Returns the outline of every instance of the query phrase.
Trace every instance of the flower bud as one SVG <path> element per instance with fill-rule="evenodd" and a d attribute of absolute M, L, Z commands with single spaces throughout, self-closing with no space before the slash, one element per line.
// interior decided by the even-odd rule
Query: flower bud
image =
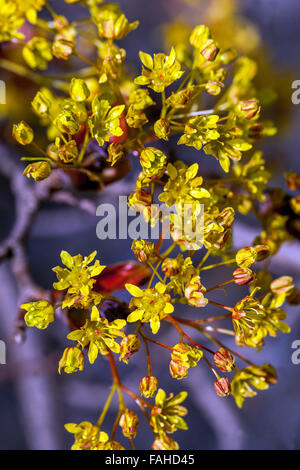
<path fill-rule="evenodd" d="M 33 69 L 37 69 L 44 70 L 48 67 L 48 62 L 52 60 L 53 57 L 51 51 L 51 43 L 46 39 L 42 37 L 34 37 L 29 41 L 27 43 L 23 49 L 23 57 L 28 66 Z"/>
<path fill-rule="evenodd" d="M 154 396 L 156 392 L 158 385 L 158 380 L 156 377 L 152 376 L 146 376 L 141 379 L 139 384 L 140 394 L 146 398 L 150 398 Z"/>
<path fill-rule="evenodd" d="M 249 120 L 257 116 L 260 111 L 260 108 L 259 103 L 257 99 L 253 99 L 242 102 L 240 102 L 238 106 L 238 110 L 239 112 L 244 118 Z"/>
<path fill-rule="evenodd" d="M 232 225 L 234 221 L 235 212 L 233 208 L 231 207 L 226 207 L 226 208 L 222 210 L 218 216 L 216 218 L 216 222 L 221 224 L 222 226 L 227 228 L 232 226 Z"/>
<path fill-rule="evenodd" d="M 237 252 L 236 257 L 236 262 L 239 266 L 243 268 L 247 268 L 249 267 L 257 261 L 257 254 L 256 250 L 252 247 L 245 247 Z"/>
<path fill-rule="evenodd" d="M 228 379 L 224 377 L 221 378 L 214 382 L 214 388 L 218 396 L 223 397 L 230 395 L 231 389 L 230 384 Z"/>
<path fill-rule="evenodd" d="M 300 303 L 300 289 L 295 289 L 288 295 L 287 300 L 288 304 L 293 305 L 299 305 Z"/>
<path fill-rule="evenodd" d="M 71 98 L 75 101 L 80 102 L 84 101 L 88 99 L 90 95 L 90 92 L 84 80 L 80 79 L 73 78 L 71 82 L 70 89 L 70 94 Z"/>
<path fill-rule="evenodd" d="M 71 373 L 76 372 L 80 370 L 83 370 L 84 366 L 84 355 L 82 351 L 78 348 L 76 347 L 67 347 L 64 351 L 63 355 L 59 362 L 59 366 L 58 370 L 60 374 L 63 367 L 65 373 Z"/>
<path fill-rule="evenodd" d="M 293 278 L 289 276 L 282 276 L 272 281 L 270 285 L 270 288 L 273 294 L 278 295 L 283 293 L 289 295 L 293 291 L 294 287 Z"/>
<path fill-rule="evenodd" d="M 240 286 L 246 285 L 250 285 L 255 280 L 256 276 L 249 268 L 237 268 L 233 273 L 234 283 Z"/>
<path fill-rule="evenodd" d="M 161 434 L 154 442 L 152 446 L 153 451 L 154 450 L 179 450 L 179 446 L 177 442 L 169 436 L 166 434 Z"/>
<path fill-rule="evenodd" d="M 14 139 L 20 144 L 25 146 L 31 144 L 34 138 L 34 134 L 33 130 L 25 121 L 21 121 L 20 123 L 13 125 L 13 130 L 12 134 Z"/>
<path fill-rule="evenodd" d="M 300 215 L 300 196 L 296 196 L 298 197 L 291 198 L 290 201 L 290 205 L 292 209 L 295 214 Z"/>
<path fill-rule="evenodd" d="M 267 245 L 255 245 L 254 248 L 256 250 L 257 256 L 257 261 L 262 261 L 269 257 L 271 252 L 270 247 Z"/>
<path fill-rule="evenodd" d="M 69 25 L 68 19 L 65 16 L 61 15 L 57 15 L 54 19 L 54 23 L 55 27 L 57 30 L 61 30 L 65 28 Z"/>
<path fill-rule="evenodd" d="M 256 123 L 252 125 L 251 125 L 248 130 L 248 135 L 250 139 L 259 139 L 263 137 L 264 129 L 261 123 Z"/>
<path fill-rule="evenodd" d="M 231 63 L 237 58 L 237 54 L 236 50 L 232 49 L 226 49 L 221 52 L 219 57 L 221 62 L 226 65 L 230 64 Z"/>
<path fill-rule="evenodd" d="M 20 308 L 26 310 L 26 313 L 24 318 L 27 326 L 32 327 L 34 326 L 39 329 L 43 329 L 47 328 L 50 323 L 54 321 L 54 310 L 53 306 L 49 302 L 45 300 L 33 302 L 21 305 Z"/>
<path fill-rule="evenodd" d="M 74 42 L 72 39 L 68 39 L 61 36 L 56 36 L 52 46 L 52 52 L 53 54 L 57 59 L 68 60 L 73 53 L 74 47 Z"/>
<path fill-rule="evenodd" d="M 78 156 L 78 151 L 77 144 L 75 140 L 71 140 L 57 149 L 57 153 L 61 161 L 65 163 L 70 163 L 74 161 Z"/>
<path fill-rule="evenodd" d="M 72 135 L 74 135 L 79 132 L 80 128 L 80 124 L 76 120 L 76 115 L 69 111 L 62 111 L 57 117 L 55 121 L 55 123 L 60 132 L 65 133 Z"/>
<path fill-rule="evenodd" d="M 171 277 L 175 276 L 180 273 L 181 267 L 180 269 L 180 265 L 177 259 L 171 258 L 166 258 L 163 262 L 161 268 L 162 271 L 166 276 Z"/>
<path fill-rule="evenodd" d="M 168 141 L 168 137 L 170 133 L 170 126 L 168 122 L 164 119 L 160 119 L 154 123 L 154 131 L 156 136 L 160 139 L 162 139 Z"/>
<path fill-rule="evenodd" d="M 175 345 L 172 350 L 171 357 L 171 361 L 169 367 L 170 372 L 173 377 L 179 380 L 186 377 L 188 373 L 189 367 L 195 367 L 203 355 L 202 351 L 197 348 L 182 342 Z"/>
<path fill-rule="evenodd" d="M 195 306 L 197 308 L 201 307 L 205 307 L 207 305 L 208 301 L 204 296 L 205 290 L 206 290 L 202 284 L 201 284 L 199 276 L 194 276 L 191 280 L 191 281 L 186 284 L 185 291 L 185 296 L 188 301 L 189 305 Z"/>
<path fill-rule="evenodd" d="M 38 115 L 42 116 L 48 113 L 51 105 L 51 102 L 43 92 L 39 91 L 36 95 L 32 102 L 32 106 L 34 110 Z"/>
<path fill-rule="evenodd" d="M 161 151 L 155 148 L 151 147 L 146 147 L 141 153 L 140 158 L 140 162 L 143 169 L 143 172 L 146 176 L 151 177 L 156 176 L 160 176 L 164 170 L 166 159 L 166 155 Z"/>
<path fill-rule="evenodd" d="M 123 435 L 128 438 L 135 438 L 137 433 L 137 429 L 139 424 L 139 420 L 137 414 L 134 412 L 128 409 L 126 409 L 123 413 L 120 419 L 119 424 L 122 429 Z"/>
<path fill-rule="evenodd" d="M 214 96 L 215 96 L 219 95 L 223 87 L 224 86 L 222 82 L 209 80 L 205 85 L 205 88 L 207 92 L 208 93 Z"/>
<path fill-rule="evenodd" d="M 131 356 L 137 352 L 138 352 L 141 343 L 139 338 L 138 336 L 134 334 L 130 334 L 124 338 L 123 339 L 120 345 L 120 360 L 127 364 Z"/>
<path fill-rule="evenodd" d="M 231 353 L 227 350 L 223 348 L 220 348 L 214 355 L 214 362 L 217 367 L 223 372 L 230 372 L 235 368 L 234 364 L 235 360 Z"/>
<path fill-rule="evenodd" d="M 298 174 L 292 171 L 289 171 L 284 173 L 286 183 L 289 189 L 293 190 L 300 190 L 300 174 Z"/>
<path fill-rule="evenodd" d="M 157 257 L 155 250 L 155 246 L 153 242 L 151 242 L 144 240 L 134 240 L 132 244 L 131 248 L 137 259 L 141 262 L 145 262 L 149 260 L 154 261 Z"/>
<path fill-rule="evenodd" d="M 28 165 L 25 169 L 23 173 L 23 175 L 28 177 L 28 178 L 32 177 L 36 182 L 41 181 L 49 177 L 51 173 L 51 167 L 49 163 L 45 161 L 39 161 L 41 162 L 36 162 Z"/>
<path fill-rule="evenodd" d="M 213 61 L 216 57 L 219 51 L 219 49 L 213 39 L 208 39 L 204 44 L 202 49 L 201 52 L 202 56 L 207 60 L 209 61 Z"/>
<path fill-rule="evenodd" d="M 189 367 L 185 367 L 182 362 L 177 362 L 173 360 L 171 360 L 169 366 L 169 370 L 172 377 L 178 380 L 185 378 L 188 374 Z"/>
<path fill-rule="evenodd" d="M 138 212 L 143 212 L 145 207 L 146 206 L 150 206 L 152 201 L 152 195 L 145 190 L 141 189 L 135 191 L 130 195 L 128 199 L 128 203 L 129 207 L 130 207 Z"/>
<path fill-rule="evenodd" d="M 209 38 L 211 33 L 208 27 L 204 25 L 200 25 L 196 27 L 195 27 L 192 32 L 190 36 L 190 44 L 196 48 L 200 48 Z"/>

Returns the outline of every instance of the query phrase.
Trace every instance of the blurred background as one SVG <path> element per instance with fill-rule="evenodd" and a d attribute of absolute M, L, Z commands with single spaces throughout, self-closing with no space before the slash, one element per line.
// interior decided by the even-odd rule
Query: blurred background
<path fill-rule="evenodd" d="M 276 136 L 261 144 L 273 176 L 270 186 L 283 187 L 283 171 L 292 170 L 300 172 L 299 150 L 300 144 L 300 107 L 291 103 L 291 83 L 300 78 L 299 37 L 300 4 L 298 0 L 158 0 L 120 0 L 121 8 L 131 21 L 138 19 L 141 25 L 120 44 L 126 49 L 129 67 L 137 73 L 140 69 L 138 50 L 152 53 L 170 49 L 170 44 L 178 39 L 179 30 L 184 35 L 184 25 L 208 24 L 223 45 L 233 45 L 242 53 L 255 58 L 260 67 L 258 80 L 263 88 L 273 88 L 277 95 L 277 101 L 270 112 L 279 131 Z M 72 437 L 64 429 L 64 424 L 70 422 L 97 421 L 111 383 L 109 367 L 105 359 L 99 358 L 93 367 L 86 365 L 85 370 L 79 374 L 58 376 L 57 364 L 66 344 L 67 325 L 57 321 L 45 331 L 30 329 L 26 334 L 26 341 L 19 345 L 11 341 L 17 313 L 18 293 L 14 269 L 7 260 L 0 265 L 0 339 L 7 343 L 7 365 L 0 365 L 0 449 L 68 449 L 72 443 Z M 213 390 L 211 373 L 207 367 L 192 368 L 184 382 L 173 380 L 166 371 L 169 353 L 152 347 L 153 374 L 161 378 L 160 386 L 167 391 L 177 393 L 184 388 L 189 394 L 187 420 L 190 430 L 177 432 L 175 438 L 183 449 L 300 449 L 299 395 L 300 385 L 300 365 L 291 364 L 292 342 L 300 337 L 299 307 L 288 307 L 287 323 L 293 328 L 290 334 L 267 339 L 263 352 L 247 351 L 248 357 L 260 364 L 270 362 L 277 368 L 279 379 L 277 385 L 247 401 L 242 410 L 237 409 L 233 399 L 220 399 Z M 27 246 L 29 268 L 35 283 L 47 290 L 55 278 L 50 268 L 59 264 L 59 253 L 63 249 L 73 254 L 81 253 L 86 254 L 96 249 L 102 264 L 106 265 L 134 258 L 130 250 L 131 240 L 101 241 L 96 238 L 97 217 L 82 210 L 62 204 L 43 203 L 32 225 Z M 14 76 L 7 84 L 8 102 L 6 106 L 0 105 L 1 141 L 0 154 L 10 161 L 9 168 L 0 164 L 0 244 L 9 235 L 18 211 L 14 196 L 14 185 L 23 184 L 17 178 L 19 154 L 15 146 L 6 143 L 10 125 L 20 113 L 20 106 L 29 107 L 30 97 L 21 92 L 18 80 Z M 272 262 L 270 270 L 275 276 L 286 274 L 294 277 L 296 286 L 300 287 L 300 243 L 295 239 L 282 247 Z M 133 189 L 137 168 L 133 165 L 132 171 L 121 181 L 105 189 L 98 202 L 117 201 L 118 195 L 128 194 Z M 143 354 L 131 359 L 129 367 L 120 363 L 120 373 L 125 385 L 133 387 L 144 374 L 146 365 Z M 236 248 L 250 244 L 258 231 L 251 218 L 240 217 L 234 232 Z M 52 1 L 53 8 L 74 18 L 84 17 L 83 9 L 76 5 L 67 7 L 60 1 Z M 138 449 L 149 448 L 152 436 L 141 418 L 143 432 L 139 432 L 135 442 Z M 190 161 L 198 158 L 190 148 L 178 148 L 171 142 L 168 151 L 173 151 L 184 160 Z M 115 418 L 117 403 L 113 402 L 105 426 L 109 430 Z M 164 326 L 162 342 L 172 344 L 174 333 Z M 241 288 L 231 287 L 229 303 L 233 305 L 235 299 L 240 298 Z M 200 167 L 215 169 L 215 160 L 203 156 Z M 206 275 L 206 286 L 217 284 L 211 275 Z M 230 270 L 220 268 L 220 277 L 229 278 Z M 25 186 L 23 198 L 30 198 L 31 187 Z M 220 292 L 215 295 L 216 300 L 223 301 L 225 293 Z M 165 26 L 171 21 L 177 23 L 177 29 Z M 182 306 L 178 313 L 185 313 L 187 308 Z M 215 309 L 207 308 L 208 317 Z M 232 341 L 225 338 L 224 343 L 229 345 Z M 118 297 L 127 299 L 122 291 Z M 123 442 L 119 433 L 116 440 Z"/>

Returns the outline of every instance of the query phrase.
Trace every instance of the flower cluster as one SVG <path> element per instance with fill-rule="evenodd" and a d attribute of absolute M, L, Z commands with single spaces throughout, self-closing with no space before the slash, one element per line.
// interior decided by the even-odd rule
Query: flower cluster
<path fill-rule="evenodd" d="M 300 198 L 300 176 L 290 170 L 285 176 L 288 189 L 297 192 L 291 197 L 282 189 L 268 189 L 269 174 L 262 152 L 255 148 L 260 139 L 276 134 L 276 125 L 261 118 L 272 93 L 256 87 L 258 70 L 253 51 L 258 46 L 249 26 L 244 32 L 236 17 L 229 16 L 229 27 L 214 24 L 215 38 L 208 26 L 201 24 L 192 29 L 187 25 L 174 25 L 166 29 L 166 51 L 152 55 L 140 50 L 142 71 L 133 75 L 126 63 L 126 52 L 118 43 L 138 27 L 138 21 L 131 22 L 116 4 L 98 0 L 64 0 L 68 4 L 80 3 L 86 10 L 89 27 L 84 32 L 81 24 L 55 12 L 46 0 L 0 1 L 0 42 L 14 42 L 14 48 L 20 47 L 22 67 L 12 63 L 10 67 L 24 72 L 26 78 L 41 84 L 31 103 L 34 116 L 22 114 L 12 129 L 13 138 L 25 153 L 21 160 L 28 162 L 23 175 L 38 182 L 48 179 L 45 185 L 41 184 L 37 194 L 49 191 L 49 197 L 66 194 L 69 201 L 87 189 L 91 195 L 140 168 L 128 199 L 129 208 L 136 210 L 152 228 L 163 227 L 159 240 L 147 240 L 144 235 L 136 236 L 131 248 L 136 260 L 105 267 L 96 259 L 96 251 L 85 257 L 61 251 L 62 266 L 53 269 L 57 277 L 51 293 L 44 298 L 27 296 L 20 308 L 27 326 L 45 329 L 56 319 L 62 319 L 69 329 L 67 339 L 76 342 L 66 346 L 58 365 L 59 373 L 73 374 L 84 370 L 85 354 L 90 362 L 111 367 L 112 385 L 106 403 L 96 424 L 85 421 L 79 424 L 69 423 L 65 428 L 75 437 L 74 450 L 122 450 L 123 446 L 114 440 L 115 433 L 120 430 L 133 448 L 140 418 L 127 404 L 125 397 L 134 400 L 146 417 L 153 435 L 153 450 L 178 450 L 179 444 L 168 435 L 188 428 L 184 418 L 188 410 L 181 405 L 188 393 L 168 394 L 162 390 L 151 360 L 155 347 L 169 355 L 169 373 L 173 379 L 186 380 L 190 368 L 207 367 L 211 373 L 211 387 L 220 399 L 232 395 L 239 407 L 250 397 L 276 383 L 276 370 L 269 364 L 257 365 L 220 341 L 226 333 L 239 346 L 263 349 L 265 337 L 290 332 L 283 304 L 299 305 L 300 296 L 291 277 L 284 274 L 274 280 L 268 271 L 269 265 L 283 243 L 299 232 Z M 238 215 L 252 213 L 261 222 L 262 230 L 249 246 L 235 248 L 233 226 Z M 130 390 L 121 380 L 119 370 L 143 356 L 147 368 Z M 115 392 L 118 396 L 119 408 L 111 436 L 101 430 Z M 233 283 L 237 296 L 233 306 L 231 296 L 227 296 L 224 304 L 214 299 L 214 292 L 225 293 Z M 161 341 L 161 325 L 178 335 L 172 346 Z M 68 72 L 53 76 L 46 71 L 54 58 Z M 35 25 L 31 34 L 24 36 L 20 31 L 26 20 Z M 186 147 L 193 147 L 196 161 L 185 162 Z M 37 17 L 44 5 L 52 16 L 50 21 Z M 214 171 L 205 167 L 205 155 L 213 156 Z M 177 151 L 167 149 L 167 141 L 178 143 Z M 194 313 L 194 317 L 181 315 L 183 308 Z M 221 319 L 230 323 L 228 328 L 220 328 Z M 172 241 L 167 245 L 165 234 L 169 230 Z M 122 289 L 125 300 L 113 294 Z M 83 47 L 81 36 L 88 41 Z"/>

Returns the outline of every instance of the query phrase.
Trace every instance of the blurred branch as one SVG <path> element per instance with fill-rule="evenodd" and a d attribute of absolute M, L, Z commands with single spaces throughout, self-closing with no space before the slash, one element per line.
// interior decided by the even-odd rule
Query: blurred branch
<path fill-rule="evenodd" d="M 0 262 L 9 259 L 11 264 L 12 271 L 18 287 L 19 295 L 18 303 L 21 304 L 35 299 L 50 298 L 50 292 L 46 291 L 35 284 L 30 273 L 26 251 L 27 239 L 34 220 L 37 213 L 43 200 L 50 200 L 75 207 L 94 215 L 96 211 L 97 204 L 87 199 L 83 199 L 76 196 L 66 189 L 60 189 L 67 187 L 68 181 L 63 173 L 59 172 L 54 172 L 50 178 L 37 184 L 33 184 L 26 178 L 24 178 L 22 168 L 8 153 L 6 149 L 2 146 L 0 149 L 0 173 L 10 181 L 11 189 L 15 199 L 16 216 L 14 224 L 8 238 L 4 241 L 0 247 Z M 21 342 L 24 338 L 25 325 L 23 316 L 25 312 L 19 311 L 14 327 L 12 338 L 15 342 Z"/>

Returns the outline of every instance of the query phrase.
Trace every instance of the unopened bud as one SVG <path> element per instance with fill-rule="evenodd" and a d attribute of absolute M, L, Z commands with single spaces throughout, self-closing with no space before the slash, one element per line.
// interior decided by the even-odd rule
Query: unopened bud
<path fill-rule="evenodd" d="M 169 436 L 165 434 L 161 434 L 154 442 L 152 446 L 153 451 L 154 450 L 179 450 L 179 446 L 177 442 Z"/>
<path fill-rule="evenodd" d="M 156 392 L 158 385 L 158 380 L 156 377 L 152 376 L 148 376 L 144 377 L 140 380 L 139 387 L 141 395 L 145 397 L 146 398 L 150 398 L 154 396 Z"/>
<path fill-rule="evenodd" d="M 247 268 L 254 264 L 257 260 L 257 254 L 256 250 L 252 247 L 249 246 L 242 249 L 237 252 L 236 257 L 236 262 L 240 267 Z"/>
<path fill-rule="evenodd" d="M 139 424 L 139 420 L 137 414 L 134 412 L 128 409 L 126 409 L 123 413 L 120 419 L 119 424 L 122 429 L 123 435 L 128 438 L 135 438 L 137 433 L 137 429 Z"/>
<path fill-rule="evenodd" d="M 138 336 L 134 334 L 130 334 L 124 338 L 123 339 L 120 345 L 120 360 L 127 364 L 131 356 L 137 352 L 138 352 L 141 343 L 139 338 Z"/>
<path fill-rule="evenodd" d="M 169 366 L 169 370 L 172 377 L 178 380 L 182 379 L 186 377 L 187 377 L 189 368 L 184 366 L 183 363 L 172 360 L 171 359 Z"/>
<path fill-rule="evenodd" d="M 84 80 L 80 79 L 73 78 L 71 82 L 70 89 L 70 95 L 73 100 L 78 102 L 82 102 L 88 99 L 90 95 L 90 92 Z"/>
<path fill-rule="evenodd" d="M 67 347 L 64 351 L 63 355 L 60 361 L 59 362 L 59 366 L 58 370 L 60 374 L 61 372 L 62 367 L 64 369 L 65 373 L 71 373 L 76 372 L 80 370 L 83 370 L 84 366 L 84 355 L 82 351 L 78 348 L 76 347 Z"/>
<path fill-rule="evenodd" d="M 209 61 L 213 61 L 216 57 L 219 51 L 219 49 L 213 39 L 208 39 L 203 46 L 203 48 L 201 51 L 202 56 L 207 60 Z"/>
<path fill-rule="evenodd" d="M 294 287 L 293 278 L 289 276 L 282 276 L 272 281 L 270 287 L 273 294 L 278 295 L 283 293 L 288 295 L 293 291 Z"/>
<path fill-rule="evenodd" d="M 263 137 L 264 130 L 263 126 L 259 123 L 254 123 L 256 124 L 251 125 L 248 130 L 248 135 L 250 139 L 259 139 Z"/>
<path fill-rule="evenodd" d="M 23 173 L 23 175 L 28 177 L 28 178 L 32 177 L 35 181 L 41 181 L 49 177 L 51 173 L 51 167 L 49 163 L 45 161 L 40 161 L 42 162 L 36 162 L 28 165 L 25 169 Z"/>
<path fill-rule="evenodd" d="M 179 261 L 173 258 L 166 258 L 163 262 L 161 268 L 162 272 L 169 277 L 174 276 L 175 276 L 180 273 L 180 266 Z"/>
<path fill-rule="evenodd" d="M 160 119 L 154 123 L 154 130 L 155 134 L 159 139 L 168 140 L 168 137 L 170 133 L 170 126 L 168 122 L 164 119 Z"/>
<path fill-rule="evenodd" d="M 235 360 L 231 353 L 227 350 L 223 348 L 220 348 L 214 355 L 214 361 L 215 365 L 219 368 L 220 371 L 225 372 L 229 372 L 233 370 L 235 366 L 234 365 Z"/>
<path fill-rule="evenodd" d="M 253 272 L 248 268 L 237 268 L 233 273 L 234 283 L 240 286 L 246 285 L 250 285 L 255 280 L 256 276 L 254 272 Z"/>
<path fill-rule="evenodd" d="M 132 208 L 138 212 L 143 212 L 145 206 L 150 206 L 152 201 L 152 195 L 145 190 L 141 189 L 135 191 L 129 196 L 128 201 L 128 206 Z"/>
<path fill-rule="evenodd" d="M 56 37 L 55 41 L 53 42 L 52 51 L 53 54 L 56 58 L 64 60 L 68 60 L 73 53 L 74 47 L 74 41 L 63 37 Z"/>
<path fill-rule="evenodd" d="M 255 245 L 254 248 L 256 250 L 257 256 L 257 261 L 262 261 L 269 257 L 271 253 L 270 247 L 267 245 Z"/>
<path fill-rule="evenodd" d="M 135 240 L 132 244 L 131 248 L 137 259 L 141 262 L 145 262 L 149 260 L 154 260 L 158 257 L 157 256 L 155 252 L 155 247 L 154 243 L 149 241 L 143 240 Z"/>
<path fill-rule="evenodd" d="M 32 105 L 34 110 L 38 115 L 42 116 L 48 113 L 51 105 L 50 101 L 45 94 L 40 91 L 36 95 L 32 102 Z"/>
<path fill-rule="evenodd" d="M 224 377 L 221 378 L 214 382 L 214 388 L 218 396 L 223 397 L 227 397 L 229 394 L 230 396 L 231 389 L 230 384 L 228 379 Z"/>
<path fill-rule="evenodd" d="M 249 120 L 257 116 L 260 111 L 260 108 L 259 103 L 257 99 L 252 99 L 239 103 L 238 108 L 239 112 L 244 118 Z"/>
<path fill-rule="evenodd" d="M 14 139 L 20 144 L 25 146 L 31 144 L 34 138 L 34 134 L 33 130 L 25 121 L 21 121 L 20 123 L 14 125 L 12 134 Z"/>
<path fill-rule="evenodd" d="M 74 135 L 79 132 L 80 128 L 80 125 L 75 116 L 72 112 L 68 111 L 62 111 L 57 117 L 55 121 L 55 123 L 60 132 L 65 133 L 72 135 Z"/>

